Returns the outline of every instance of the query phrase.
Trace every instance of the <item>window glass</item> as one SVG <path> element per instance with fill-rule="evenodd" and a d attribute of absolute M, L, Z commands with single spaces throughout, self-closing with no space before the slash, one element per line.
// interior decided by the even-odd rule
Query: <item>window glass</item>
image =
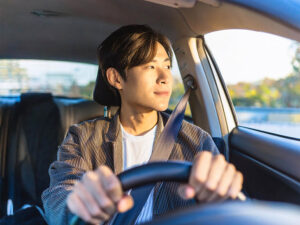
<path fill-rule="evenodd" d="M 90 99 L 92 98 L 92 91 L 94 86 L 98 68 L 96 65 L 80 63 L 56 61 L 38 60 L 0 60 L 0 95 L 4 96 L 19 95 L 20 93 L 33 92 L 49 92 L 55 95 L 71 97 L 82 97 Z"/>
<path fill-rule="evenodd" d="M 88 99 L 92 99 L 93 91 L 97 74 L 98 67 L 97 65 L 81 63 L 57 61 L 39 60 L 19 60 L 15 59 L 13 60 L 0 60 L 0 96 L 13 96 L 20 95 L 20 93 L 33 92 L 46 92 L 51 93 L 56 96 L 74 97 L 75 98 L 79 97 Z M 173 110 L 183 94 L 184 94 L 184 88 L 178 67 L 178 65 L 175 57 L 173 57 L 173 63 L 171 71 L 174 77 L 173 90 L 168 109 Z M 186 112 L 186 115 L 192 115 L 188 105 Z"/>
<path fill-rule="evenodd" d="M 182 79 L 180 73 L 177 61 L 174 52 L 173 54 L 172 65 L 171 72 L 173 76 L 173 88 L 172 93 L 169 104 L 169 108 L 170 110 L 174 110 L 177 104 L 178 103 L 185 92 L 185 91 Z M 188 104 L 185 113 L 185 115 L 191 117 L 191 111 L 190 107 L 188 102 Z"/>
<path fill-rule="evenodd" d="M 206 34 L 205 39 L 208 46 L 215 58 L 227 87 L 235 108 L 239 125 L 291 137 L 300 138 L 300 44 L 295 41 L 265 33 L 246 30 L 227 30 Z"/>

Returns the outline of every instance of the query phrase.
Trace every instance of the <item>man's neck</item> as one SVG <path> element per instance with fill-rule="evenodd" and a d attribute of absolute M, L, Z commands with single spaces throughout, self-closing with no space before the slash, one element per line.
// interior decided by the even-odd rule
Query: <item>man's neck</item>
<path fill-rule="evenodd" d="M 130 134 L 138 136 L 138 135 L 142 135 L 153 128 L 157 123 L 158 119 L 157 111 L 153 110 L 146 111 L 144 110 L 135 110 L 131 108 L 121 107 L 120 112 L 120 121 L 125 131 L 129 133 Z"/>

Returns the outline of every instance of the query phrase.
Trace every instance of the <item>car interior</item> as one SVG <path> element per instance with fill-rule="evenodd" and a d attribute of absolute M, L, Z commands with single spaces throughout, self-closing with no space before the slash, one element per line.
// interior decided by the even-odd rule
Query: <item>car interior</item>
<path fill-rule="evenodd" d="M 191 122 L 205 130 L 213 137 L 222 154 L 244 174 L 244 184 L 243 191 L 248 198 L 267 201 L 285 202 L 300 206 L 300 139 L 277 135 L 245 127 L 239 126 L 233 105 L 216 62 L 205 41 L 205 34 L 216 31 L 230 29 L 246 29 L 274 34 L 300 42 L 300 2 L 288 1 L 203 0 L 96 0 L 75 1 L 67 0 L 38 1 L 34 0 L 23 2 L 15 0 L 5 0 L 0 2 L 0 59 L 31 59 L 54 60 L 88 63 L 97 65 L 96 48 L 108 35 L 122 25 L 131 24 L 146 24 L 169 37 L 183 80 L 188 75 L 192 75 L 198 88 L 192 92 L 189 101 L 192 115 Z M 50 93 L 31 92 L 13 96 L 0 96 L 0 218 L 14 213 L 26 205 L 36 205 L 42 208 L 41 194 L 49 185 L 48 167 L 56 158 L 57 148 L 63 140 L 70 125 L 104 115 L 104 107 L 92 100 L 54 95 Z M 111 108 L 113 115 L 118 108 Z"/>

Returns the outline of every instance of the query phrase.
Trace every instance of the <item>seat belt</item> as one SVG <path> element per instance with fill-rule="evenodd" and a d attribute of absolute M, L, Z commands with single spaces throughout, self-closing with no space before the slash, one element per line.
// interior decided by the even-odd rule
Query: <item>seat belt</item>
<path fill-rule="evenodd" d="M 181 127 L 184 116 L 185 111 L 191 90 L 194 88 L 193 83 L 192 77 L 187 82 L 188 88 L 183 96 L 170 116 L 161 134 L 158 139 L 149 161 L 167 161 L 171 153 L 177 138 L 178 133 Z M 134 225 L 136 221 L 152 190 L 156 184 L 148 185 L 132 189 L 131 194 L 134 200 L 134 205 L 131 209 L 124 213 L 117 214 L 112 224 L 115 225 Z"/>

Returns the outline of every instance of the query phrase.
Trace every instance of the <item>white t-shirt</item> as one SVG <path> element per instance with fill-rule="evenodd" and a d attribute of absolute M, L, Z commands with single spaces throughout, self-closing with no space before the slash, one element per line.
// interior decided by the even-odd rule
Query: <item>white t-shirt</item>
<path fill-rule="evenodd" d="M 140 136 L 135 136 L 127 133 L 121 125 L 122 135 L 123 159 L 123 170 L 125 170 L 148 162 L 151 156 L 155 137 L 156 130 L 157 126 L 156 126 L 146 133 Z M 154 190 L 152 190 L 141 212 L 136 221 L 136 224 L 139 224 L 148 221 L 152 219 L 153 199 L 153 194 Z"/>

